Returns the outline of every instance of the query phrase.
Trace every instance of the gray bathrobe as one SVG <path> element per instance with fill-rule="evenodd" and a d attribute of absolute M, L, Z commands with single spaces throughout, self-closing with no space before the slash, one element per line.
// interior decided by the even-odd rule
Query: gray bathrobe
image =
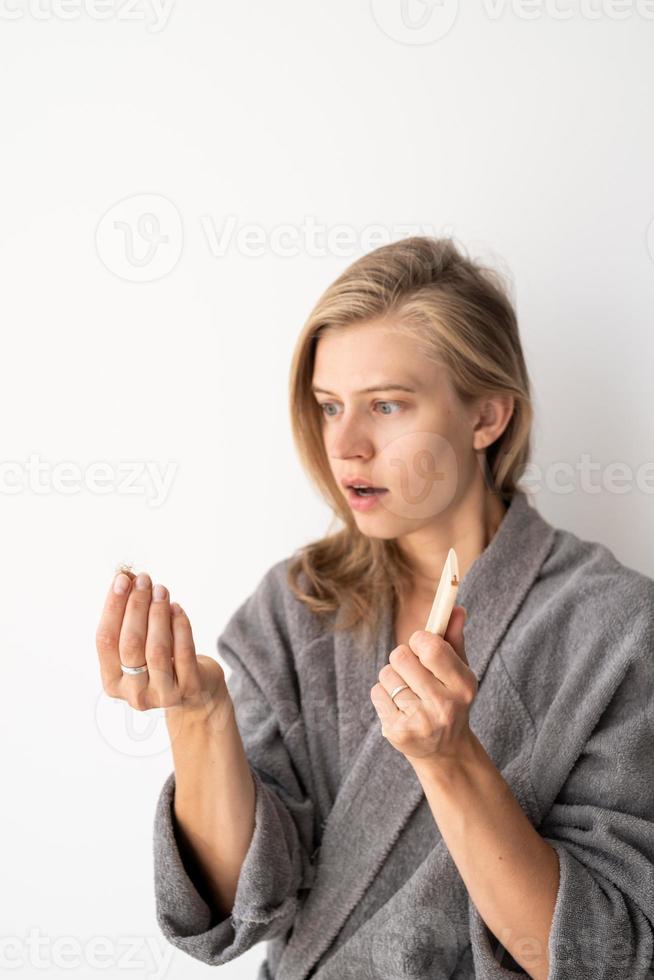
<path fill-rule="evenodd" d="M 527 976 L 485 924 L 471 900 L 437 826 L 411 764 L 385 738 L 369 693 L 395 644 L 391 611 L 387 611 L 371 649 L 355 645 L 350 632 L 331 635 L 288 589 L 285 558 L 272 566 L 231 618 L 217 641 L 219 654 L 232 670 L 227 680 L 256 787 L 255 830 L 242 868 L 232 914 L 221 920 L 191 878 L 175 842 L 174 771 L 166 779 L 157 803 L 154 821 L 154 882 L 158 923 L 165 937 L 180 950 L 209 965 L 223 965 L 263 940 L 268 944 L 257 980 L 439 980 Z M 536 829 L 557 850 L 560 879 L 549 942 L 550 980 L 644 980 L 654 973 L 654 580 L 621 564 L 607 547 L 553 526 L 518 492 L 491 541 L 462 579 L 457 600 L 468 612 L 464 634 L 467 660 L 480 681 L 469 723 Z"/>

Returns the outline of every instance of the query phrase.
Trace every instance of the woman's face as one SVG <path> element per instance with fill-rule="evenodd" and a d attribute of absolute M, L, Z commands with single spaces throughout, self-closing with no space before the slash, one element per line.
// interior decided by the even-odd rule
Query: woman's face
<path fill-rule="evenodd" d="M 478 418 L 471 407 L 466 408 L 455 394 L 445 369 L 422 357 L 413 339 L 376 320 L 326 332 L 318 339 L 313 377 L 314 396 L 321 407 L 324 445 L 336 483 L 347 501 L 361 530 L 377 537 L 395 537 L 429 523 L 449 506 L 455 498 L 460 498 L 478 469 L 473 430 Z M 385 488 L 385 493 L 363 498 L 362 510 L 356 509 L 359 498 L 343 486 L 343 481 L 361 478 L 377 488 Z M 411 390 L 396 389 L 397 384 Z"/>

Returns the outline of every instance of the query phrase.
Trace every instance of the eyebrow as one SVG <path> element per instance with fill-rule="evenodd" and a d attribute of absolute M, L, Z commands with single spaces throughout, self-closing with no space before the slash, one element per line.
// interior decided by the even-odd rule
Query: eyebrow
<path fill-rule="evenodd" d="M 378 391 L 390 391 L 397 390 L 417 394 L 416 389 L 400 383 L 388 381 L 389 382 L 381 382 L 363 389 L 354 394 L 363 394 Z M 312 392 L 333 395 L 334 393 L 314 385 L 312 385 Z"/>

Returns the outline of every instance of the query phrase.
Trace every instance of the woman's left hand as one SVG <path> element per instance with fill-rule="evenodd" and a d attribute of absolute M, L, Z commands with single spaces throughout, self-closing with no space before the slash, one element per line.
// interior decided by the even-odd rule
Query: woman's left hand
<path fill-rule="evenodd" d="M 468 747 L 472 736 L 469 726 L 469 711 L 477 693 L 478 681 L 466 658 L 463 635 L 466 613 L 463 606 L 454 606 L 444 638 L 424 630 L 414 632 L 409 639 L 409 645 L 401 644 L 391 652 L 388 663 L 379 672 L 379 681 L 371 690 L 370 695 L 382 725 L 381 734 L 413 764 L 423 764 L 429 760 L 457 761 Z M 402 683 L 409 685 L 392 699 L 389 693 Z"/>

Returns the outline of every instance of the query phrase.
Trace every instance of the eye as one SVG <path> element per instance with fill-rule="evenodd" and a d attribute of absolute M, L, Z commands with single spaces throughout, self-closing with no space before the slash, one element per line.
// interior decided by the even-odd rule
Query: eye
<path fill-rule="evenodd" d="M 377 404 L 386 405 L 392 405 L 399 406 L 401 411 L 402 403 L 398 401 L 383 401 L 381 402 L 377 402 Z M 395 413 L 382 412 L 383 415 L 393 414 Z"/>
<path fill-rule="evenodd" d="M 323 415 L 327 417 L 334 417 L 335 413 L 329 412 L 325 410 L 330 406 L 334 406 L 334 402 L 325 402 L 319 403 L 319 407 Z M 374 405 L 391 406 L 397 406 L 400 412 L 403 408 L 403 403 L 399 401 L 391 401 L 385 400 L 383 401 L 377 401 Z M 389 415 L 398 414 L 398 412 L 381 411 L 380 414 L 385 415 Z"/>

